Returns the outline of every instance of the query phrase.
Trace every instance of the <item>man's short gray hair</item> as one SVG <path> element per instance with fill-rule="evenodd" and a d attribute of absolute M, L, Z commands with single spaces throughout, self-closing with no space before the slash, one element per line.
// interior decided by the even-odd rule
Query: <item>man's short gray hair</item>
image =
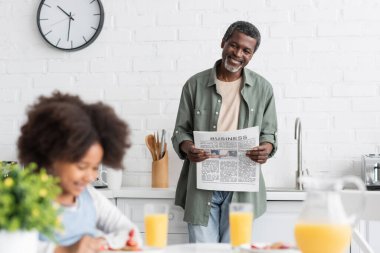
<path fill-rule="evenodd" d="M 261 37 L 259 30 L 252 24 L 248 22 L 244 21 L 237 21 L 235 22 L 229 26 L 223 37 L 223 41 L 226 42 L 232 35 L 235 31 L 237 31 L 245 34 L 255 39 L 257 43 L 254 50 L 255 53 L 259 46 L 260 45 Z"/>

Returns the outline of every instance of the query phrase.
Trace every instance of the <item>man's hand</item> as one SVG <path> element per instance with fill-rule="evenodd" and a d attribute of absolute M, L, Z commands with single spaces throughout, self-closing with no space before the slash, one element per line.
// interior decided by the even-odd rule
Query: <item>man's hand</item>
<path fill-rule="evenodd" d="M 267 161 L 269 155 L 272 151 L 273 150 L 273 146 L 272 144 L 267 142 L 263 142 L 258 146 L 249 151 L 247 151 L 246 156 L 247 156 L 252 160 L 258 163 L 263 164 Z"/>
<path fill-rule="evenodd" d="M 107 248 L 107 243 L 105 239 L 103 238 L 96 238 L 89 236 L 83 236 L 79 241 L 74 244 L 70 246 L 62 247 L 64 246 L 59 246 L 55 249 L 55 253 L 94 253 L 98 252 Z"/>
<path fill-rule="evenodd" d="M 206 153 L 204 150 L 195 148 L 194 143 L 191 141 L 183 141 L 180 145 L 180 149 L 185 153 L 187 154 L 187 158 L 192 162 L 201 162 L 209 158 L 210 158 L 210 154 Z"/>

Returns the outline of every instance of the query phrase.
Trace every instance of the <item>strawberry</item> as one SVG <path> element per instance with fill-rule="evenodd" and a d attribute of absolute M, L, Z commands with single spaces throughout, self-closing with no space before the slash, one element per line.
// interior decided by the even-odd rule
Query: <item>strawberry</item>
<path fill-rule="evenodd" d="M 129 233 L 129 238 L 133 238 L 135 233 L 135 230 L 133 229 L 131 229 Z"/>
<path fill-rule="evenodd" d="M 126 246 L 134 247 L 137 246 L 137 242 L 131 239 L 130 239 L 126 242 Z"/>

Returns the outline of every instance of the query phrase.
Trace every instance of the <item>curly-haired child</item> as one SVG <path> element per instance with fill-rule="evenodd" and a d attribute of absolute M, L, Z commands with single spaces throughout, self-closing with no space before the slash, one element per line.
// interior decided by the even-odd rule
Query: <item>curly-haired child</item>
<path fill-rule="evenodd" d="M 122 160 L 126 150 L 130 147 L 129 136 L 129 130 L 127 124 L 117 116 L 112 108 L 102 103 L 85 103 L 77 96 L 55 92 L 50 97 L 41 96 L 36 103 L 28 108 L 26 123 L 21 128 L 21 134 L 18 140 L 19 161 L 24 164 L 36 162 L 40 168 L 44 167 L 51 174 L 60 179 L 61 194 L 57 197 L 56 202 L 63 208 L 62 221 L 64 232 L 56 234 L 57 243 L 52 242 L 40 235 L 39 252 L 48 253 L 92 253 L 108 247 L 121 248 L 129 238 L 130 232 L 134 230 L 137 243 L 141 246 L 142 242 L 140 235 L 136 226 L 125 216 L 107 199 L 89 184 L 97 178 L 99 164 L 103 164 L 110 167 L 122 169 Z"/>

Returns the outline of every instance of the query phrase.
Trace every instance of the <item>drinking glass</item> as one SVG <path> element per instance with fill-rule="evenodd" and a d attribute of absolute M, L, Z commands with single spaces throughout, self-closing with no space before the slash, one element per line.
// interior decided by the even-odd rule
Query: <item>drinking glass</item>
<path fill-rule="evenodd" d="M 231 203 L 229 209 L 230 234 L 230 238 L 232 247 L 236 247 L 240 246 L 244 244 L 250 244 L 252 235 L 253 213 L 253 205 L 249 203 Z"/>
<path fill-rule="evenodd" d="M 167 245 L 168 223 L 168 213 L 169 209 L 168 205 L 164 204 L 144 204 L 144 213 L 145 235 L 145 244 L 150 247 L 162 248 Z"/>

